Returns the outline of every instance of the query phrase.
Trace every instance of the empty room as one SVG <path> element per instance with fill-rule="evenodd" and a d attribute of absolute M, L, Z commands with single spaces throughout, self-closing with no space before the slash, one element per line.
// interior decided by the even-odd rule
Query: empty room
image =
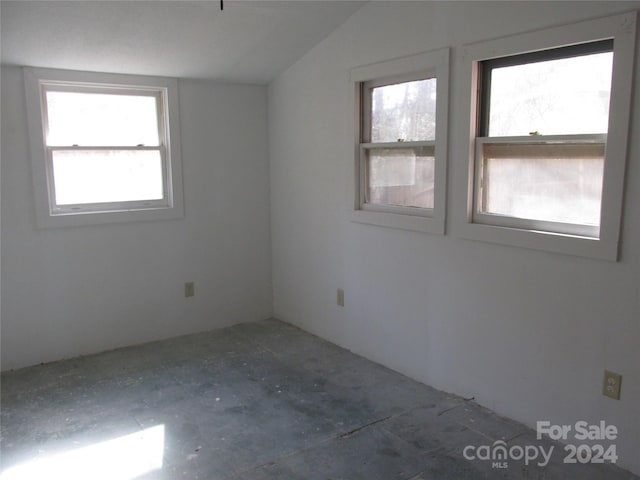
<path fill-rule="evenodd" d="M 0 480 L 430 480 L 449 479 L 640 480 L 640 49 L 637 24 L 640 1 L 332 1 L 296 0 L 62 1 L 0 0 L 1 76 Z"/>

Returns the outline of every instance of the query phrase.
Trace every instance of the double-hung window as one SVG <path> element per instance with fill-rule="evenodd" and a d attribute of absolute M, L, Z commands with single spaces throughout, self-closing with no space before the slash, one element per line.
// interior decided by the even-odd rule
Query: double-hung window
<path fill-rule="evenodd" d="M 448 76 L 448 49 L 357 68 L 352 71 L 357 106 L 355 204 L 352 220 L 385 226 L 437 233 L 444 233 L 447 108 Z"/>
<path fill-rule="evenodd" d="M 623 15 L 464 47 L 471 100 L 471 137 L 467 201 L 465 205 L 466 223 L 461 229 L 463 236 L 514 245 L 609 259 L 617 258 L 624 177 L 633 58 L 635 15 Z"/>
<path fill-rule="evenodd" d="M 476 181 L 474 220 L 480 223 L 579 235 L 597 238 L 599 234 L 605 145 L 608 125 L 613 50 L 613 40 L 597 42 L 483 61 L 480 65 L 482 98 L 480 112 L 479 135 L 476 139 L 475 165 Z"/>
<path fill-rule="evenodd" d="M 366 209 L 392 211 L 396 208 L 416 208 L 416 214 L 426 214 L 434 208 L 435 136 L 437 78 L 425 78 L 416 80 L 389 83 L 381 81 L 363 83 L 363 118 L 364 124 L 360 155 L 363 171 L 363 183 L 361 205 Z"/>
<path fill-rule="evenodd" d="M 177 114 L 175 107 L 176 84 L 171 80 L 33 69 L 25 69 L 29 120 L 31 125 L 32 159 L 38 223 L 42 226 L 70 225 L 178 217 L 182 215 L 181 204 L 180 156 L 178 147 Z"/>

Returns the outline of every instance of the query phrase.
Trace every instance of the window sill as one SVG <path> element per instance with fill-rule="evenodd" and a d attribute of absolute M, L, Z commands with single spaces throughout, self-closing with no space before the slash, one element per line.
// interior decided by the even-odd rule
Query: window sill
<path fill-rule="evenodd" d="M 474 240 L 503 245 L 590 258 L 613 261 L 618 261 L 618 239 L 596 238 L 565 234 L 548 232 L 474 223 L 467 223 L 459 226 L 455 229 L 456 236 L 470 240 Z"/>
<path fill-rule="evenodd" d="M 138 210 L 98 212 L 89 212 L 65 214 L 46 215 L 38 216 L 37 221 L 37 227 L 42 228 L 71 227 L 93 225 L 98 225 L 118 223 L 140 222 L 179 219 L 184 217 L 184 209 L 181 205 L 170 208 L 142 209 Z"/>
<path fill-rule="evenodd" d="M 435 218 L 415 215 L 381 212 L 366 210 L 353 210 L 349 212 L 349 220 L 352 222 L 373 225 L 390 228 L 414 231 L 433 234 L 444 234 L 444 220 Z"/>

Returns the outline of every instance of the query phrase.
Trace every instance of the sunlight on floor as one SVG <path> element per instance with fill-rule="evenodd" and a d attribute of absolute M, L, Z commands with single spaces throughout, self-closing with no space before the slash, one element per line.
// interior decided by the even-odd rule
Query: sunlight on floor
<path fill-rule="evenodd" d="M 164 444 L 164 425 L 159 425 L 138 432 L 75 450 L 21 464 L 8 469 L 0 475 L 0 480 L 32 480 L 39 479 L 60 480 L 130 480 L 149 472 L 162 468 Z"/>

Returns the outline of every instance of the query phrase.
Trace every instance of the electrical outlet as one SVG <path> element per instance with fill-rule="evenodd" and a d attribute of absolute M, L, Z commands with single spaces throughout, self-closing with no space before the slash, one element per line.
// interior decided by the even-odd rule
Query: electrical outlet
<path fill-rule="evenodd" d="M 614 399 L 618 400 L 620 399 L 621 383 L 622 376 L 620 374 L 606 370 L 605 369 L 604 376 L 603 391 L 603 395 L 607 396 Z"/>
<path fill-rule="evenodd" d="M 344 291 L 342 288 L 338 288 L 337 291 L 337 305 L 340 306 L 344 307 Z"/>
<path fill-rule="evenodd" d="M 185 297 L 191 297 L 195 295 L 194 282 L 186 282 L 184 285 L 184 293 Z"/>

